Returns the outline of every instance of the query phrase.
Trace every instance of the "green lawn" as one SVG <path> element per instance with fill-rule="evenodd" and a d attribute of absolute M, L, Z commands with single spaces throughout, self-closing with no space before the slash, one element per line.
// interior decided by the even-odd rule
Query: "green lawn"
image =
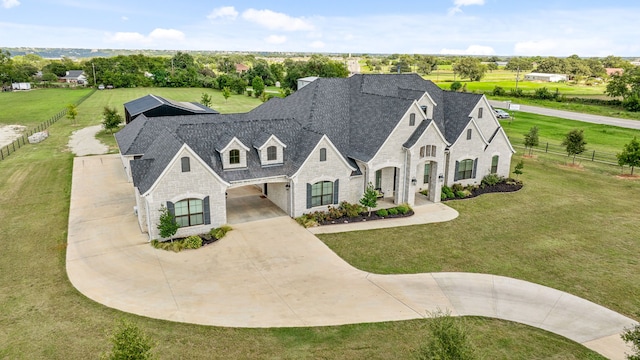
<path fill-rule="evenodd" d="M 80 89 L 38 89 L 26 91 L 0 92 L 0 125 L 11 125 L 16 124 L 30 127 L 35 126 L 47 120 L 65 108 L 67 104 L 74 103 L 79 99 L 91 92 L 91 89 L 82 88 Z"/>
<path fill-rule="evenodd" d="M 96 358 L 110 347 L 108 336 L 118 318 L 124 317 L 132 320 L 157 342 L 155 349 L 160 359 L 265 359 L 359 359 L 412 358 L 427 336 L 426 320 L 312 328 L 242 329 L 190 325 L 138 317 L 105 307 L 84 297 L 69 283 L 65 270 L 65 254 L 72 162 L 72 156 L 66 149 L 69 134 L 78 128 L 61 120 L 50 128 L 50 137 L 40 144 L 27 146 L 0 163 L 0 209 L 2 244 L 0 261 L 0 359 L 75 359 Z M 572 292 L 636 317 L 640 299 L 638 291 L 638 223 L 633 200 L 640 196 L 638 182 L 618 180 L 608 176 L 560 168 L 549 160 L 526 160 L 525 174 L 526 188 L 519 193 L 506 195 L 486 195 L 477 199 L 450 203 L 462 213 L 458 220 L 444 224 L 327 236 L 322 238 L 350 262 L 360 268 L 389 273 L 450 270 L 491 272 L 531 280 Z M 468 318 L 457 320 L 465 323 L 483 359 L 603 359 L 582 346 L 550 333 L 522 325 L 492 319 Z M 146 89 L 117 89 L 112 91 L 97 92 L 79 107 L 79 126 L 98 124 L 103 105 L 122 107 L 120 103 L 148 93 Z M 197 101 L 202 89 L 153 89 L 154 93 L 178 100 Z M 213 108 L 249 110 L 254 100 L 244 96 L 234 96 L 226 102 L 221 97 L 215 98 Z"/>

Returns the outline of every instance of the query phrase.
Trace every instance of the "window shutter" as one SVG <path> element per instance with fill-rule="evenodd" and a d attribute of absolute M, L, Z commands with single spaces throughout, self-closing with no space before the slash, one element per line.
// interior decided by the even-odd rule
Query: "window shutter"
<path fill-rule="evenodd" d="M 475 178 L 476 177 L 476 173 L 477 167 L 478 159 L 477 157 L 474 161 L 472 174 L 472 178 Z"/>
<path fill-rule="evenodd" d="M 334 191 L 333 195 L 334 197 L 333 202 L 334 204 L 338 204 L 339 198 L 339 179 L 336 179 L 335 183 L 334 181 Z"/>
<path fill-rule="evenodd" d="M 307 204 L 306 208 L 308 209 L 311 208 L 312 196 L 312 185 L 308 183 L 307 184 L 307 195 L 306 193 Z"/>
<path fill-rule="evenodd" d="M 459 162 L 457 161 L 456 160 L 455 164 L 454 181 L 458 181 L 459 179 Z"/>
<path fill-rule="evenodd" d="M 175 218 L 175 208 L 174 203 L 168 201 L 166 206 L 167 206 L 168 211 L 171 216 Z"/>
<path fill-rule="evenodd" d="M 203 199 L 204 224 L 207 225 L 211 223 L 210 216 L 210 200 L 209 196 L 208 196 Z"/>

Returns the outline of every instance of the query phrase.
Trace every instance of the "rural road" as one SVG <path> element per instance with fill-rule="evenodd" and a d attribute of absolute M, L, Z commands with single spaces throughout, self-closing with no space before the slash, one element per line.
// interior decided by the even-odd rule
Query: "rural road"
<path fill-rule="evenodd" d="M 597 124 L 602 124 L 620 127 L 640 130 L 640 121 L 603 116 L 579 113 L 575 112 L 545 108 L 541 107 L 525 105 L 520 105 L 520 111 L 542 115 L 562 118 Z M 503 101 L 489 100 L 490 104 L 494 107 L 508 109 L 508 103 Z"/>

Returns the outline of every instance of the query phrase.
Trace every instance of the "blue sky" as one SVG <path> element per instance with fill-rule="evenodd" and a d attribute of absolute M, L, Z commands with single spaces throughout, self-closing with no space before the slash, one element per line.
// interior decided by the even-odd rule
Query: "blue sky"
<path fill-rule="evenodd" d="M 270 1 L 237 0 L 233 1 L 97 0 L 0 0 L 0 47 L 39 47 L 198 50 L 382 53 L 460 54 L 483 55 L 602 56 L 640 56 L 640 1 L 544 0 L 475 0 L 333 1 L 278 0 Z"/>

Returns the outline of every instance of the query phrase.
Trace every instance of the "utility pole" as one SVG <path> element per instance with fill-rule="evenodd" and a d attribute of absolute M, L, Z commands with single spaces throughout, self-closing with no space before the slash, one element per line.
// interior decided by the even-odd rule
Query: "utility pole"
<path fill-rule="evenodd" d="M 518 65 L 517 69 L 516 82 L 516 92 L 517 94 L 518 87 L 519 75 L 520 69 Z"/>
<path fill-rule="evenodd" d="M 94 83 L 94 87 L 96 87 L 96 78 L 95 65 L 92 61 L 93 75 Z"/>

